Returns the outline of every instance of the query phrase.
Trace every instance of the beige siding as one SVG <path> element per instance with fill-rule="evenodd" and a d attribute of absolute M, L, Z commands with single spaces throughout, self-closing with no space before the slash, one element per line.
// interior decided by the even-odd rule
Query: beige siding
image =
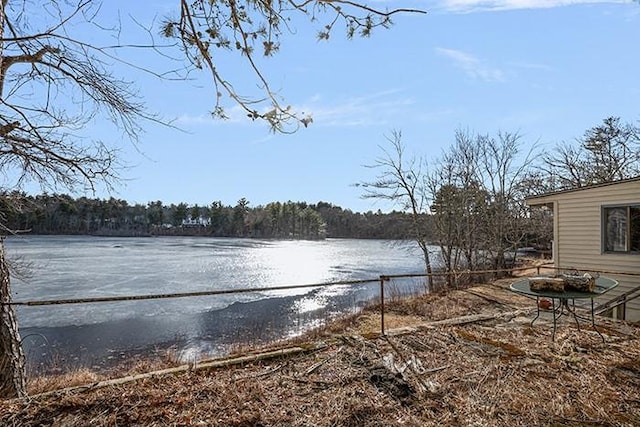
<path fill-rule="evenodd" d="M 573 268 L 581 270 L 595 270 L 613 272 L 640 273 L 640 254 L 615 254 L 602 252 L 602 208 L 607 206 L 640 203 L 640 180 L 631 181 L 549 195 L 527 200 L 531 205 L 555 203 L 554 211 L 555 237 L 555 263 L 562 268 Z M 640 276 L 620 276 L 610 273 L 606 275 L 619 281 L 619 286 L 600 299 L 610 299 L 640 285 Z M 627 320 L 640 321 L 640 298 L 629 303 L 627 307 Z"/>

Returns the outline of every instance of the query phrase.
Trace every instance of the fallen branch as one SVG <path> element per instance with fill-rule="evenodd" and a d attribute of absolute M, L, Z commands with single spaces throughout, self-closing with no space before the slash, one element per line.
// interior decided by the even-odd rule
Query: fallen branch
<path fill-rule="evenodd" d="M 268 376 L 282 369 L 285 365 L 284 363 L 280 364 L 275 367 L 259 373 L 251 375 L 242 376 L 234 378 L 234 381 L 240 381 L 248 379 L 260 378 L 263 377 Z"/>
<path fill-rule="evenodd" d="M 467 289 L 462 291 L 471 294 L 475 296 L 483 299 L 487 301 L 512 308 L 513 308 L 509 303 L 500 300 L 495 298 L 496 297 L 489 296 L 483 293 L 476 290 L 471 289 Z"/>
<path fill-rule="evenodd" d="M 443 370 L 447 369 L 452 366 L 450 365 L 444 365 L 444 366 L 432 368 L 430 369 L 426 369 L 421 373 L 423 374 L 434 373 L 439 372 Z"/>
<path fill-rule="evenodd" d="M 308 375 L 312 373 L 316 370 L 321 366 L 328 362 L 330 360 L 334 358 L 342 351 L 344 347 L 340 347 L 334 354 L 321 361 L 318 362 L 313 365 L 305 371 L 304 375 Z"/>
<path fill-rule="evenodd" d="M 327 348 L 330 344 L 322 343 L 317 343 L 303 347 L 290 347 L 262 353 L 232 358 L 220 359 L 202 363 L 198 363 L 197 365 L 189 364 L 176 367 L 114 379 L 96 382 L 88 385 L 76 386 L 61 389 L 30 396 L 33 399 L 47 397 L 54 395 L 72 393 L 79 393 L 93 390 L 105 387 L 124 384 L 141 380 L 159 377 L 169 375 L 174 375 L 190 371 L 196 371 L 210 369 L 214 369 L 273 359 L 281 357 L 285 357 L 313 352 Z"/>
<path fill-rule="evenodd" d="M 531 309 L 519 310 L 508 312 L 502 312 L 490 314 L 478 314 L 458 317 L 454 318 L 428 322 L 412 326 L 400 328 L 388 331 L 386 335 L 391 336 L 403 335 L 418 332 L 416 331 L 435 328 L 441 326 L 454 326 L 481 322 L 503 318 L 504 319 L 511 319 L 520 315 L 526 315 L 535 309 Z"/>

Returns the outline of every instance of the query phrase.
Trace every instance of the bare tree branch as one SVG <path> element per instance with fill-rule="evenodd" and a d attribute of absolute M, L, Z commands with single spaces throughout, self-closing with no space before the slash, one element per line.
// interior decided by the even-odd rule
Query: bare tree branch
<path fill-rule="evenodd" d="M 3 32 L 0 36 L 0 166 L 5 178 L 5 186 L 19 186 L 24 182 L 35 181 L 45 188 L 55 188 L 58 184 L 72 190 L 77 187 L 93 189 L 96 182 L 104 182 L 107 186 L 118 178 L 119 163 L 116 157 L 117 150 L 108 147 L 103 142 L 89 140 L 81 130 L 98 115 L 108 118 L 123 135 L 135 143 L 142 130 L 140 120 L 159 121 L 156 117 L 148 113 L 131 83 L 113 76 L 110 70 L 112 56 L 98 47 L 70 35 L 67 28 L 80 19 L 92 24 L 100 5 L 92 0 L 83 0 L 70 7 L 64 2 L 50 0 L 40 5 L 46 12 L 43 19 L 39 19 L 34 24 L 27 21 L 26 2 L 5 2 L 1 16 Z M 5 29 L 10 37 L 4 37 Z"/>
<path fill-rule="evenodd" d="M 301 2 L 286 0 L 209 1 L 203 0 L 188 1 L 181 0 L 180 18 L 167 18 L 163 24 L 162 35 L 177 40 L 184 54 L 196 69 L 206 68 L 211 75 L 215 92 L 215 102 L 212 115 L 219 118 L 227 118 L 222 102 L 226 97 L 243 109 L 250 119 L 266 121 L 274 132 L 295 132 L 301 125 L 307 127 L 313 120 L 310 115 L 295 111 L 289 106 L 284 105 L 278 94 L 271 88 L 267 79 L 263 74 L 256 60 L 256 52 L 259 48 L 265 57 L 273 56 L 280 48 L 280 40 L 286 30 L 290 32 L 289 24 L 295 14 L 302 14 L 314 22 L 322 18 L 327 22 L 318 33 L 318 40 L 328 40 L 337 22 L 345 22 L 347 38 L 357 34 L 366 38 L 377 27 L 388 28 L 391 24 L 391 16 L 402 13 L 425 13 L 419 10 L 398 8 L 388 11 L 378 10 L 357 2 L 340 0 L 312 0 Z M 224 78 L 215 59 L 223 51 L 236 52 L 246 60 L 255 77 L 262 95 L 256 97 L 246 96 L 237 92 L 232 82 Z"/>
<path fill-rule="evenodd" d="M 558 190 L 572 188 L 578 188 L 589 185 L 628 178 L 640 175 L 640 128 L 629 123 L 623 124 L 618 117 L 610 117 L 603 120 L 602 124 L 587 130 L 582 138 L 577 138 L 574 144 L 564 142 L 556 145 L 551 153 L 544 156 L 542 163 L 539 167 L 547 176 L 549 190 Z"/>
<path fill-rule="evenodd" d="M 391 137 L 385 137 L 393 149 L 392 153 L 383 147 L 380 147 L 384 155 L 376 159 L 375 163 L 366 167 L 377 169 L 381 171 L 373 182 L 361 182 L 355 185 L 365 190 L 361 197 L 368 199 L 379 199 L 401 204 L 403 210 L 410 213 L 412 220 L 412 238 L 416 241 L 422 252 L 426 273 L 432 273 L 432 261 L 429 247 L 428 234 L 425 218 L 427 214 L 425 197 L 427 193 L 423 190 L 424 179 L 422 169 L 423 162 L 411 157 L 408 161 L 403 157 L 405 149 L 402 141 L 402 135 L 400 131 L 393 131 Z M 435 290 L 433 276 L 428 276 L 428 282 L 431 290 Z"/>

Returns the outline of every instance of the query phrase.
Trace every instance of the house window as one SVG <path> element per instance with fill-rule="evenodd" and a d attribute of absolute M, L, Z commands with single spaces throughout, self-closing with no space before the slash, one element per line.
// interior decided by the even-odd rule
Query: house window
<path fill-rule="evenodd" d="M 603 209 L 603 225 L 604 233 L 603 238 L 604 252 L 635 252 L 640 253 L 640 205 L 629 206 L 609 207 Z"/>

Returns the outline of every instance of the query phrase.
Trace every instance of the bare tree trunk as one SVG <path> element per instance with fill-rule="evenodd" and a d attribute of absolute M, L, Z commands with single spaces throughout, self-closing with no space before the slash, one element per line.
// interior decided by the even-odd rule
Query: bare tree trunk
<path fill-rule="evenodd" d="M 5 8 L 7 0 L 0 0 L 0 97 L 2 97 L 4 82 L 5 78 L 4 59 L 3 52 L 4 54 L 4 42 L 2 41 L 4 37 L 5 13 Z"/>
<path fill-rule="evenodd" d="M 428 281 L 429 291 L 432 292 L 436 291 L 434 284 L 433 275 L 432 277 L 433 272 L 431 260 L 428 245 L 425 239 L 420 236 L 417 240 L 420 248 L 422 252 L 425 265 L 425 269 L 428 276 Z"/>
<path fill-rule="evenodd" d="M 0 239 L 0 307 L 1 311 L 0 316 L 0 398 L 5 398 L 22 397 L 26 396 L 25 367 L 25 358 L 21 345 L 21 341 L 18 329 L 14 307 L 7 304 L 11 301 L 10 278 L 8 266 L 5 258 L 4 243 L 3 239 Z"/>
<path fill-rule="evenodd" d="M 25 360 L 20 341 L 14 307 L 6 304 L 11 301 L 10 280 L 9 270 L 5 259 L 4 242 L 0 237 L 0 398 L 22 397 L 26 395 L 25 372 L 24 368 Z M 0 0 L 0 97 L 4 83 L 5 72 L 2 40 L 4 35 L 5 15 L 6 0 Z"/>

